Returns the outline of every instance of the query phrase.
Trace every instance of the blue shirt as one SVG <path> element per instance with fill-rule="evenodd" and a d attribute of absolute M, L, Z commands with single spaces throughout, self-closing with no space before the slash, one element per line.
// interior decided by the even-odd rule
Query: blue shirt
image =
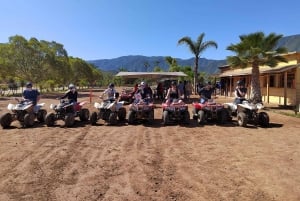
<path fill-rule="evenodd" d="M 23 96 L 24 98 L 29 100 L 33 102 L 34 105 L 38 104 L 37 103 L 37 99 L 40 94 L 38 90 L 34 89 L 30 90 L 26 89 L 23 91 Z"/>

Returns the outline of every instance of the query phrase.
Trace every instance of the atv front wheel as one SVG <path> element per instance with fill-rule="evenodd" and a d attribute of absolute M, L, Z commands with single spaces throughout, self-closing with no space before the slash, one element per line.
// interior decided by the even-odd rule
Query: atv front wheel
<path fill-rule="evenodd" d="M 118 110 L 118 118 L 120 121 L 124 121 L 126 118 L 126 109 L 122 107 Z"/>
<path fill-rule="evenodd" d="M 167 125 L 169 122 L 169 112 L 165 110 L 164 112 L 163 110 L 163 119 L 162 117 L 163 121 L 163 125 Z"/>
<path fill-rule="evenodd" d="M 42 109 L 38 111 L 37 116 L 37 120 L 42 123 L 43 122 L 45 122 L 45 118 L 47 113 L 47 111 L 43 109 Z"/>
<path fill-rule="evenodd" d="M 89 110 L 85 108 L 81 109 L 80 112 L 79 117 L 81 121 L 87 121 L 89 118 Z"/>
<path fill-rule="evenodd" d="M 239 126 L 246 127 L 248 120 L 248 119 L 245 113 L 243 112 L 239 112 L 237 115 L 237 121 Z"/>
<path fill-rule="evenodd" d="M 135 112 L 130 110 L 128 114 L 128 124 L 133 124 L 135 120 Z"/>
<path fill-rule="evenodd" d="M 0 121 L 0 125 L 1 123 L 2 128 L 4 128 L 4 129 L 9 127 L 12 121 L 13 121 L 12 116 L 10 113 L 5 113 L 5 114 L 1 116 Z"/>
<path fill-rule="evenodd" d="M 108 121 L 110 125 L 114 125 L 117 124 L 117 114 L 115 112 L 111 112 L 109 116 L 109 117 Z"/>
<path fill-rule="evenodd" d="M 55 122 L 55 114 L 54 113 L 50 113 L 46 115 L 45 122 L 48 127 L 54 126 Z"/>
<path fill-rule="evenodd" d="M 68 113 L 65 117 L 65 125 L 66 127 L 70 127 L 74 125 L 75 119 L 74 114 L 72 113 Z"/>
<path fill-rule="evenodd" d="M 26 115 L 25 113 L 23 125 L 25 127 L 32 127 L 34 125 L 34 121 L 35 117 L 34 114 L 30 113 L 27 113 Z"/>
<path fill-rule="evenodd" d="M 261 125 L 263 127 L 268 127 L 269 125 L 269 117 L 267 113 L 265 112 L 260 112 L 258 115 L 258 121 L 259 125 Z"/>
<path fill-rule="evenodd" d="M 198 112 L 198 116 L 197 120 L 198 124 L 203 124 L 205 119 L 205 112 L 203 110 L 199 110 Z"/>
<path fill-rule="evenodd" d="M 91 125 L 96 125 L 97 119 L 98 121 L 98 116 L 97 112 L 93 112 L 90 117 L 90 121 Z"/>

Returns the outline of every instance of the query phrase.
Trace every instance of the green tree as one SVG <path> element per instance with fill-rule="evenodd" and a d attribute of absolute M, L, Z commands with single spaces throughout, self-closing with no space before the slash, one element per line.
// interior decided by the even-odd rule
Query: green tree
<path fill-rule="evenodd" d="M 206 34 L 202 33 L 198 36 L 197 41 L 193 41 L 190 37 L 187 36 L 180 39 L 178 42 L 179 46 L 181 44 L 186 44 L 189 48 L 191 52 L 195 57 L 194 66 L 194 86 L 195 90 L 194 90 L 196 93 L 196 84 L 198 81 L 198 64 L 200 56 L 200 54 L 204 52 L 207 48 L 212 47 L 218 48 L 216 47 L 218 47 L 216 42 L 214 41 L 203 41 L 203 39 L 205 35 Z"/>
<path fill-rule="evenodd" d="M 246 35 L 239 36 L 240 42 L 236 44 L 232 44 L 226 48 L 233 52 L 237 55 L 227 57 L 228 64 L 233 67 L 237 68 L 244 68 L 248 66 L 252 66 L 251 87 L 252 89 L 250 98 L 255 102 L 262 102 L 262 99 L 260 85 L 260 72 L 259 67 L 265 65 L 272 67 L 274 67 L 280 62 L 287 62 L 285 58 L 279 55 L 287 52 L 287 49 L 283 47 L 280 47 L 275 50 L 274 49 L 277 44 L 279 39 L 283 38 L 283 35 L 276 35 L 274 32 L 266 36 L 263 32 L 257 32 Z"/>

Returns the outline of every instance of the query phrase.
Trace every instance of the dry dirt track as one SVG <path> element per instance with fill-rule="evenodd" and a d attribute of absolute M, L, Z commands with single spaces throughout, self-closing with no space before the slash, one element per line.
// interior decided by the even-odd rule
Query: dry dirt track
<path fill-rule="evenodd" d="M 223 200 L 252 201 L 295 201 L 300 200 L 300 119 L 269 112 L 271 124 L 269 129 L 251 126 L 245 128 L 237 127 L 234 122 L 222 126 L 211 124 L 200 127 L 191 119 L 191 124 L 186 126 L 172 125 L 165 127 L 161 126 L 161 109 L 155 109 L 155 123 L 151 125 L 129 125 L 125 122 L 121 123 L 116 126 L 108 126 L 99 121 L 97 126 L 92 126 L 87 123 L 77 122 L 75 127 L 71 128 L 61 127 L 62 122 L 58 122 L 57 126 L 49 128 L 41 124 L 36 124 L 33 128 L 21 129 L 15 121 L 10 129 L 0 129 L 0 200 L 33 201 L 73 201 L 77 200 L 84 201 L 110 200 L 125 201 L 211 201 Z M 5 107 L 10 100 L 0 99 L 1 114 L 5 111 Z M 47 103 L 47 107 L 56 100 L 44 98 L 40 101 Z M 91 111 L 95 111 L 92 105 L 87 105 Z M 83 96 L 80 100 L 87 100 L 88 96 Z"/>

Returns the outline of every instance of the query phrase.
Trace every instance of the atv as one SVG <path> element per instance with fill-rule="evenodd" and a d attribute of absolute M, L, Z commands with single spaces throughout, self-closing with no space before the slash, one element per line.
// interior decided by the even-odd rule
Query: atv
<path fill-rule="evenodd" d="M 109 123 L 107 124 L 113 125 L 117 124 L 118 120 L 120 121 L 124 121 L 126 117 L 126 109 L 122 106 L 124 105 L 124 101 L 110 100 L 106 100 L 104 101 L 100 102 L 102 103 L 95 102 L 94 107 L 98 109 L 98 112 L 93 112 L 90 117 L 90 121 L 92 125 L 95 125 L 96 123 L 99 119 L 103 119 L 105 121 Z"/>
<path fill-rule="evenodd" d="M 224 105 L 226 108 L 230 117 L 236 117 L 238 125 L 241 126 L 246 127 L 248 123 L 251 123 L 255 125 L 259 125 L 263 127 L 268 127 L 269 125 L 269 117 L 267 113 L 263 111 L 261 111 L 264 107 L 262 103 L 254 103 L 248 100 L 243 100 L 242 103 L 238 104 L 234 103 L 225 103 Z"/>
<path fill-rule="evenodd" d="M 73 126 L 75 122 L 75 118 L 78 117 L 82 121 L 87 121 L 89 118 L 89 110 L 85 108 L 82 108 L 84 104 L 88 103 L 85 101 L 83 102 L 73 103 L 66 99 L 60 99 L 60 103 L 56 105 L 51 103 L 50 107 L 54 112 L 47 114 L 45 122 L 48 127 L 54 126 L 55 122 L 58 120 L 63 120 L 64 122 L 64 126 L 69 127 Z"/>
<path fill-rule="evenodd" d="M 133 103 L 129 105 L 128 120 L 128 124 L 133 124 L 138 121 L 141 120 L 145 120 L 149 123 L 153 123 L 154 121 L 154 105 L 150 98 L 146 98 L 144 99 L 135 99 Z"/>
<path fill-rule="evenodd" d="M 189 124 L 190 119 L 190 115 L 188 109 L 188 105 L 183 102 L 180 103 L 178 99 L 174 99 L 172 103 L 168 104 L 166 103 L 162 103 L 163 113 L 162 117 L 163 123 L 163 125 L 166 125 L 173 122 L 174 123 L 178 122 L 186 124 Z"/>
<path fill-rule="evenodd" d="M 193 107 L 192 114 L 193 112 L 193 119 L 198 120 L 196 121 L 200 124 L 202 124 L 207 121 L 216 121 L 217 123 L 224 124 L 227 120 L 228 117 L 226 109 L 225 110 L 223 104 L 217 103 L 212 99 L 208 99 L 210 100 L 200 103 L 202 102 L 194 102 L 192 103 Z"/>
<path fill-rule="evenodd" d="M 11 113 L 6 113 L 0 117 L 0 123 L 1 125 L 4 129 L 9 127 L 13 121 L 17 120 L 21 123 L 22 127 L 30 127 L 34 125 L 35 119 L 36 119 L 40 122 L 44 122 L 47 111 L 43 109 L 41 109 L 44 105 L 46 103 L 40 103 L 36 105 L 33 104 L 32 101 L 28 100 L 20 100 L 16 98 L 15 100 L 19 103 L 15 104 L 9 103 L 7 107 L 7 109 L 11 111 Z"/>

